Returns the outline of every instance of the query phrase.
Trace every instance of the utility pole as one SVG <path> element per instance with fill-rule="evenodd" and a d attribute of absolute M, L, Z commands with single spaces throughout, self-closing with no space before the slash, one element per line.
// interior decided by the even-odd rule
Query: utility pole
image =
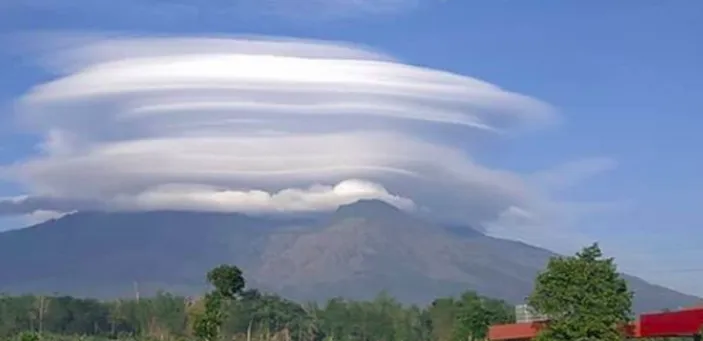
<path fill-rule="evenodd" d="M 138 284 L 138 282 L 136 281 L 133 282 L 135 297 L 136 301 L 139 302 L 140 296 Z"/>

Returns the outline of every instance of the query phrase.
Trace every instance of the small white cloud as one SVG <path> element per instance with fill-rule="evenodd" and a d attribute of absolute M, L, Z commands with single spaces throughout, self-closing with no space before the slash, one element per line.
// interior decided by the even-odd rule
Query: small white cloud
<path fill-rule="evenodd" d="M 334 186 L 316 185 L 305 189 L 291 188 L 272 193 L 261 190 L 238 190 L 220 189 L 209 186 L 197 185 L 175 184 L 164 185 L 133 196 L 122 196 L 115 199 L 112 206 L 126 209 L 148 209 L 153 210 L 168 209 L 231 212 L 245 212 L 264 213 L 328 211 L 364 199 L 374 199 L 381 200 L 404 210 L 411 210 L 415 207 L 411 200 L 390 194 L 386 189 L 379 185 L 371 182 L 354 179 L 349 179 L 341 182 Z"/>
<path fill-rule="evenodd" d="M 38 210 L 25 215 L 24 215 L 22 220 L 24 221 L 26 225 L 34 225 L 42 223 L 54 219 L 58 219 L 72 212 L 62 212 L 47 210 Z"/>

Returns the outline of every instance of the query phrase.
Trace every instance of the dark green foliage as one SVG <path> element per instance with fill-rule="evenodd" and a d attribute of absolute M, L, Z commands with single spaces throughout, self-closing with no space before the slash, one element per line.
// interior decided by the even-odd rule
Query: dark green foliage
<path fill-rule="evenodd" d="M 506 323 L 511 323 L 515 320 L 514 310 L 501 301 L 483 297 L 473 292 L 466 292 L 457 299 L 453 298 L 443 298 L 435 300 L 427 311 L 426 315 L 431 327 L 431 339 L 438 341 L 456 341 L 479 340 L 485 339 L 489 326 L 493 324 Z"/>
<path fill-rule="evenodd" d="M 231 300 L 237 298 L 240 293 L 244 288 L 245 282 L 241 271 L 238 267 L 229 265 L 220 265 L 207 273 L 207 279 L 210 284 L 214 286 L 214 290 L 206 295 L 204 299 L 205 310 L 196 320 L 194 326 L 194 332 L 196 336 L 203 340 L 208 341 L 216 340 L 220 333 L 224 317 L 223 307 Z"/>
<path fill-rule="evenodd" d="M 456 315 L 455 319 L 458 326 L 454 331 L 452 337 L 453 341 L 480 340 L 487 338 L 488 326 L 495 323 L 510 323 L 514 321 L 514 311 L 506 309 L 500 302 L 482 297 L 473 292 L 467 292 L 461 296 L 460 300 L 456 302 Z"/>
<path fill-rule="evenodd" d="M 235 298 L 245 287 L 245 281 L 239 268 L 235 266 L 227 265 L 221 265 L 207 272 L 207 281 L 214 286 L 214 290 L 221 298 L 231 299 Z"/>
<path fill-rule="evenodd" d="M 39 341 L 40 339 L 38 334 L 33 332 L 23 332 L 19 337 L 20 341 Z"/>
<path fill-rule="evenodd" d="M 196 318 L 194 326 L 194 334 L 199 338 L 206 341 L 216 340 L 219 334 L 223 322 L 222 301 L 222 297 L 218 290 L 213 292 L 206 294 L 204 300 L 205 310 L 201 315 Z"/>
<path fill-rule="evenodd" d="M 198 338 L 209 340 L 232 340 L 245 341 L 249 327 L 252 341 L 274 341 L 276 335 L 288 335 L 292 341 L 444 341 L 465 340 L 483 335 L 489 324 L 502 322 L 512 318 L 512 307 L 500 301 L 482 297 L 470 292 L 457 299 L 443 298 L 426 308 L 403 305 L 390 296 L 382 294 L 372 301 L 353 301 L 341 299 L 332 299 L 320 306 L 316 304 L 301 304 L 270 294 L 264 294 L 249 289 L 240 294 L 240 299 L 222 305 L 221 324 L 217 317 L 201 319 L 202 315 L 191 316 L 189 311 L 195 307 L 217 306 L 217 294 L 193 303 L 185 298 L 163 293 L 155 297 L 127 300 L 103 302 L 70 297 L 46 297 L 49 303 L 43 322 L 44 333 L 40 336 L 42 341 L 104 341 L 115 337 L 122 341 L 192 341 Z M 1 296 L 0 301 L 0 340 L 21 340 L 19 333 L 38 334 L 39 320 L 35 319 L 38 296 Z M 473 318 L 470 328 L 464 324 L 467 317 Z M 193 329 L 189 330 L 187 321 L 193 317 Z M 472 306 L 462 302 L 469 296 Z"/>
<path fill-rule="evenodd" d="M 625 339 L 621 327 L 631 319 L 632 294 L 628 289 L 626 282 L 617 271 L 613 258 L 604 258 L 597 244 L 593 244 L 572 257 L 556 257 L 550 260 L 545 271 L 537 277 L 535 289 L 529 299 L 529 304 L 541 313 L 547 314 L 550 318 L 549 327 L 539 334 L 539 340 L 560 341 L 585 340 L 616 341 Z"/>

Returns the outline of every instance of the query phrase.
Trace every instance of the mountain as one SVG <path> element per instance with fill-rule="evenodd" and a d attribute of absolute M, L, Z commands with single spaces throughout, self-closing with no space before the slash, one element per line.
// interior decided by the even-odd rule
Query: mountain
<path fill-rule="evenodd" d="M 380 201 L 368 200 L 341 207 L 335 213 L 322 216 L 288 219 L 217 213 L 171 212 L 112 213 L 96 212 L 77 213 L 23 229 L 0 233 L 0 292 L 17 293 L 26 292 L 61 293 L 79 296 L 112 297 L 134 295 L 134 289 L 146 296 L 162 289 L 182 294 L 199 294 L 206 288 L 202 277 L 209 268 L 222 263 L 236 264 L 242 268 L 250 286 L 278 293 L 297 300 L 319 300 L 337 296 L 359 299 L 371 298 L 383 289 L 407 303 L 427 303 L 439 296 L 453 295 L 468 289 L 515 303 L 521 303 L 531 290 L 534 278 L 554 253 L 519 242 L 494 238 L 467 227 L 438 225 L 408 214 Z M 631 288 L 636 292 L 635 307 L 636 311 L 655 310 L 689 305 L 699 299 L 651 284 L 635 277 L 627 276 Z"/>

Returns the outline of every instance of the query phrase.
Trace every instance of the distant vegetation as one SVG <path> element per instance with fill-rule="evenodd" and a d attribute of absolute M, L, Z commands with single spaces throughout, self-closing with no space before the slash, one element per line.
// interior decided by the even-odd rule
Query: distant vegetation
<path fill-rule="evenodd" d="M 405 306 L 383 292 L 373 301 L 350 301 L 339 298 L 331 299 L 324 304 L 300 304 L 272 294 L 264 294 L 252 289 L 246 289 L 242 273 L 237 267 L 224 265 L 210 271 L 206 277 L 214 289 L 198 300 L 161 293 L 154 297 L 128 300 L 102 301 L 64 296 L 0 296 L 0 339 L 62 341 L 119 339 L 124 340 L 182 340 L 325 341 L 468 341 L 485 339 L 490 324 L 514 322 L 514 308 L 502 301 L 483 297 L 469 290 L 459 297 L 438 298 L 427 307 Z M 593 245 L 570 257 L 555 257 L 536 280 L 535 291 L 528 299 L 530 304 L 553 317 L 553 325 L 539 336 L 540 340 L 620 340 L 625 339 L 616 325 L 630 320 L 632 295 L 625 282 L 619 275 L 612 259 L 604 259 L 597 245 Z"/>
<path fill-rule="evenodd" d="M 241 292 L 241 297 L 225 306 L 221 335 L 223 339 L 245 340 L 250 326 L 251 339 L 256 341 L 381 340 L 416 341 L 425 340 L 449 341 L 467 340 L 472 334 L 479 338 L 485 336 L 487 324 L 512 321 L 513 308 L 501 301 L 484 298 L 469 291 L 458 299 L 448 298 L 437 299 L 430 307 L 403 306 L 391 297 L 381 294 L 374 301 L 360 302 L 332 299 L 321 305 L 310 304 L 302 305 L 271 294 L 261 294 L 252 289 Z M 28 331 L 46 335 L 41 340 L 78 340 L 74 338 L 47 335 L 76 335 L 95 336 L 84 340 L 101 340 L 118 336 L 126 340 L 194 340 L 196 323 L 205 311 L 204 300 L 191 300 L 163 292 L 155 297 L 105 302 L 69 297 L 20 296 L 0 298 L 0 340 Z"/>

